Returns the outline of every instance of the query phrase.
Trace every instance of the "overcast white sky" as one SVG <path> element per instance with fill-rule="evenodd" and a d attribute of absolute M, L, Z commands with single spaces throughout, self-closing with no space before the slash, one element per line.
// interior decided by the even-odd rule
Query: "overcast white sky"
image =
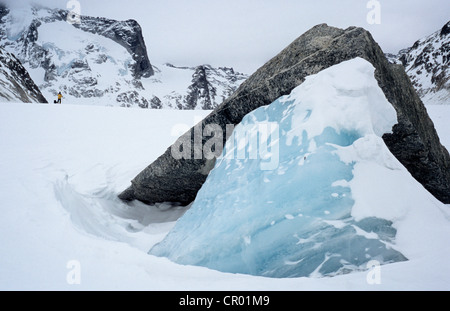
<path fill-rule="evenodd" d="M 367 8 L 368 0 L 316 0 L 312 1 L 300 0 L 79 0 L 82 15 L 99 16 L 121 20 L 134 19 L 141 24 L 151 62 L 156 65 L 166 62 L 181 66 L 191 66 L 208 63 L 214 66 L 228 66 L 249 74 L 254 71 L 303 33 L 315 25 L 322 23 L 342 28 L 350 26 L 360 26 L 369 30 L 385 52 L 396 52 L 400 49 L 411 46 L 416 40 L 441 28 L 450 18 L 450 0 L 378 0 L 381 6 L 381 23 L 370 25 L 367 21 L 367 15 L 371 10 Z M 42 0 L 37 2 L 53 7 L 66 8 L 68 0 Z M 16 5 L 30 0 L 9 0 Z"/>

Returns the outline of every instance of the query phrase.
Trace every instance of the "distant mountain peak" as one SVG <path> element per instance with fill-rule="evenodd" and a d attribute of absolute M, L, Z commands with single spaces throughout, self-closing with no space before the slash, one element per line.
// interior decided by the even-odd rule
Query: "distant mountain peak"
<path fill-rule="evenodd" d="M 440 35 L 440 36 L 444 36 L 450 34 L 450 21 L 446 23 L 441 30 Z"/>
<path fill-rule="evenodd" d="M 448 68 L 450 61 L 450 20 L 440 29 L 428 36 L 418 40 L 411 47 L 400 50 L 396 55 L 392 54 L 386 54 L 389 61 L 395 63 L 399 63 L 403 65 L 417 92 L 425 104 L 450 104 L 450 73 Z"/>

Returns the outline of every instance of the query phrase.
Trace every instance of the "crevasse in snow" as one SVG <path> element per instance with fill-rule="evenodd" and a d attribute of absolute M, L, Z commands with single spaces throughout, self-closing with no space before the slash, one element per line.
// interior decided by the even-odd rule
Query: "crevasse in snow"
<path fill-rule="evenodd" d="M 397 120 L 395 110 L 385 97 L 374 77 L 374 67 L 360 57 L 334 66 L 308 78 L 290 94 L 252 112 L 237 126 L 191 207 L 177 222 L 165 239 L 150 250 L 150 254 L 167 257 L 176 263 L 203 266 L 222 271 L 274 277 L 329 276 L 366 268 L 368 261 L 377 260 L 380 264 L 406 260 L 405 256 L 395 249 L 396 230 L 391 219 L 378 218 L 376 213 L 361 212 L 361 205 L 356 218 L 352 212 L 355 202 L 352 190 L 354 166 L 362 162 L 372 162 L 376 167 L 397 170 L 401 168 L 384 144 L 381 135 L 390 131 Z M 252 144 L 252 139 L 242 139 L 256 135 L 259 144 Z M 264 134 L 260 129 L 270 124 L 270 130 Z M 239 156 L 244 148 L 246 156 Z"/>

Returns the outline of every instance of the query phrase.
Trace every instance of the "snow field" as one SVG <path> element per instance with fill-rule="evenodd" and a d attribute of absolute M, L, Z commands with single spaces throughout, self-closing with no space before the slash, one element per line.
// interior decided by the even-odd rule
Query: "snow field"
<path fill-rule="evenodd" d="M 412 250 L 406 254 L 411 260 L 381 266 L 380 284 L 367 283 L 368 272 L 364 271 L 327 278 L 304 278 L 276 279 L 220 272 L 201 267 L 179 265 L 168 260 L 146 254 L 149 248 L 164 238 L 184 209 L 180 207 L 163 212 L 168 206 L 149 207 L 136 203 L 130 206 L 116 200 L 115 195 L 129 185 L 131 179 L 165 150 L 177 138 L 170 135 L 172 128 L 178 124 L 192 125 L 200 117 L 206 116 L 207 112 L 195 111 L 140 110 L 119 108 L 67 105 L 10 104 L 0 104 L 0 207 L 2 215 L 0 219 L 0 290 L 287 290 L 449 290 L 450 268 L 448 264 L 450 257 L 447 243 L 441 244 L 447 230 L 449 217 L 446 211 L 450 206 L 440 205 L 427 195 L 428 200 L 439 206 L 434 212 L 415 213 L 413 222 L 418 229 L 426 227 L 438 239 L 428 240 L 414 232 L 414 225 L 396 237 L 399 244 L 404 240 Z M 426 106 L 444 145 L 450 150 L 450 130 L 446 120 L 450 119 L 450 106 Z M 74 260 L 79 263 L 80 284 L 71 284 L 70 279 L 72 269 L 69 263 Z M 415 195 L 409 192 L 408 204 L 414 204 Z M 429 218 L 436 220 L 434 224 L 428 225 Z"/>

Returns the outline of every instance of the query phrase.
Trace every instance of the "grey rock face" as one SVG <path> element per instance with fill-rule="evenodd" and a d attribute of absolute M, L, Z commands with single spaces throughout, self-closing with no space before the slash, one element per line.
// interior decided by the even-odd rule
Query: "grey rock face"
<path fill-rule="evenodd" d="M 192 81 L 192 85 L 188 89 L 188 94 L 186 100 L 187 103 L 186 106 L 187 109 L 195 109 L 197 102 L 203 99 L 203 109 L 208 110 L 214 109 L 211 102 L 211 96 L 213 99 L 216 95 L 216 88 L 208 81 L 207 76 L 206 70 L 207 70 L 205 66 L 198 66 L 195 70 Z"/>
<path fill-rule="evenodd" d="M 124 107 L 130 107 L 134 105 L 137 105 L 142 108 L 149 108 L 149 102 L 144 97 L 140 96 L 138 92 L 136 91 L 129 91 L 119 94 L 117 97 L 117 102 L 122 103 L 123 108 Z"/>
<path fill-rule="evenodd" d="M 142 30 L 139 24 L 135 20 L 119 21 L 104 18 L 100 18 L 85 16 L 81 16 L 81 24 L 74 24 L 74 26 L 88 32 L 101 35 L 113 40 L 114 41 L 127 49 L 135 62 L 132 69 L 134 78 L 139 79 L 142 77 L 146 78 L 152 76 L 154 72 L 147 54 L 147 49 L 142 34 Z M 59 13 L 64 21 L 66 20 L 68 11 L 60 11 Z"/>
<path fill-rule="evenodd" d="M 316 26 L 301 36 L 257 71 L 241 85 L 239 89 L 202 121 L 182 136 L 195 144 L 196 136 L 207 124 L 219 124 L 225 132 L 226 124 L 238 124 L 247 113 L 261 106 L 269 104 L 281 96 L 289 94 L 293 89 L 304 81 L 305 77 L 346 60 L 361 57 L 372 63 L 376 69 L 375 76 L 386 97 L 396 110 L 398 115 L 398 124 L 393 128 L 393 133 L 384 135 L 385 142 L 395 156 L 405 165 L 414 177 L 442 202 L 450 203 L 450 157 L 448 152 L 440 143 L 439 138 L 422 102 L 416 93 L 402 66 L 390 64 L 381 49 L 368 32 L 362 28 L 350 27 L 344 30 L 322 24 Z M 139 200 L 146 203 L 165 202 L 191 203 L 214 165 L 214 160 L 196 159 L 192 149 L 190 158 L 174 159 L 170 148 L 163 154 L 133 179 L 131 186 L 118 196 L 124 200 Z M 207 141 L 209 137 L 203 137 L 202 144 Z"/>
<path fill-rule="evenodd" d="M 0 99 L 4 101 L 32 103 L 47 103 L 47 101 L 41 93 L 39 89 L 30 76 L 26 69 L 22 65 L 20 61 L 12 54 L 7 52 L 0 48 Z"/>
<path fill-rule="evenodd" d="M 161 101 L 157 96 L 154 96 L 150 101 L 150 105 L 152 109 L 160 109 L 162 108 Z"/>
<path fill-rule="evenodd" d="M 170 103 L 175 107 L 181 110 L 192 110 L 197 109 L 208 110 L 212 110 L 225 101 L 233 92 L 237 90 L 241 83 L 249 77 L 243 73 L 235 72 L 233 68 L 221 67 L 215 68 L 210 65 L 206 64 L 194 67 L 181 67 L 170 64 L 164 64 L 163 70 L 170 68 L 177 71 L 184 75 L 188 72 L 192 72 L 192 78 L 188 85 L 186 85 L 186 89 L 182 90 L 174 91 L 169 94 L 162 97 L 162 102 Z"/>

